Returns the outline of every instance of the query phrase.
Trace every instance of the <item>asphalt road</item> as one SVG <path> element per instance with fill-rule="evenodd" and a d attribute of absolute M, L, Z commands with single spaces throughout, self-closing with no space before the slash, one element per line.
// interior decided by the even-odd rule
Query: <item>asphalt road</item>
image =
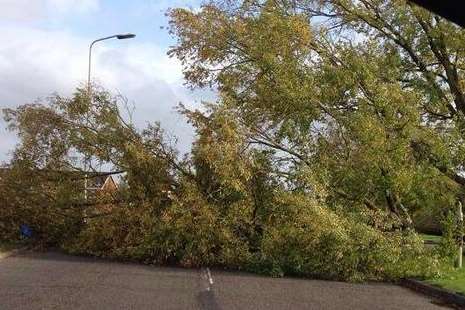
<path fill-rule="evenodd" d="M 192 269 L 166 268 L 111 262 L 97 259 L 69 256 L 57 253 L 23 253 L 0 259 L 0 309 L 179 309 L 264 309 L 268 310 L 281 309 L 445 309 L 433 303 L 428 298 L 401 287 L 387 284 L 352 284 L 336 282 L 283 278 L 279 279 L 238 273 L 224 272 L 206 269 Z"/>

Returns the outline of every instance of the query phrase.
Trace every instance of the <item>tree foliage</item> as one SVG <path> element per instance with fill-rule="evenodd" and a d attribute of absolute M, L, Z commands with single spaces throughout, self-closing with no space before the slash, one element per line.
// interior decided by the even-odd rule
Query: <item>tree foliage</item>
<path fill-rule="evenodd" d="M 463 161 L 461 125 L 463 121 L 461 83 L 463 54 L 459 39 L 464 32 L 451 23 L 403 1 L 367 1 L 246 1 L 210 2 L 198 12 L 181 9 L 171 10 L 172 30 L 179 43 L 169 52 L 183 61 L 187 81 L 198 88 L 213 83 L 221 93 L 220 105 L 230 110 L 247 130 L 250 142 L 277 151 L 289 160 L 284 169 L 300 175 L 299 170 L 316 173 L 327 190 L 330 200 L 347 206 L 364 205 L 369 209 L 385 210 L 404 226 L 411 226 L 411 214 L 426 204 L 441 204 L 446 207 L 451 205 L 465 183 L 460 173 Z"/>

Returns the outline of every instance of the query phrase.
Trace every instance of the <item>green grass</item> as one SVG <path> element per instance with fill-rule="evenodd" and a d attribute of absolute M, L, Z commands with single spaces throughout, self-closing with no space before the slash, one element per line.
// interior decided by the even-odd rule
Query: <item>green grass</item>
<path fill-rule="evenodd" d="M 436 243 L 440 243 L 441 239 L 441 236 L 435 235 L 423 234 L 419 234 L 421 238 L 425 241 Z"/>
<path fill-rule="evenodd" d="M 465 295 L 465 267 L 459 269 L 455 269 L 451 271 L 447 272 L 439 278 L 425 281 L 430 284 L 448 289 Z"/>
<path fill-rule="evenodd" d="M 427 283 L 453 291 L 461 294 L 465 295 L 465 266 L 460 269 L 452 268 L 452 265 L 447 264 L 443 266 L 442 270 L 442 275 L 438 278 L 426 280 L 424 281 Z M 424 234 L 420 234 L 420 237 L 425 241 L 431 243 L 440 244 L 442 236 Z M 462 261 L 465 263 L 465 256 Z"/>

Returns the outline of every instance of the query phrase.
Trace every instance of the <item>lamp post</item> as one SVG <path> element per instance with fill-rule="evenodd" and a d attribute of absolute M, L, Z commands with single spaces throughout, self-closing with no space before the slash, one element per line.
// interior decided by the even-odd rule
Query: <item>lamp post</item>
<path fill-rule="evenodd" d="M 458 238 L 458 248 L 457 267 L 462 269 L 463 244 L 464 246 L 463 237 L 464 237 L 463 230 L 463 224 L 464 222 L 462 209 L 462 205 L 461 201 L 458 201 L 458 233 L 459 231 Z"/>
<path fill-rule="evenodd" d="M 92 101 L 92 97 L 91 93 L 92 89 L 91 84 L 91 68 L 92 52 L 92 48 L 95 43 L 106 40 L 115 38 L 120 40 L 133 38 L 137 35 L 130 33 L 126 33 L 128 34 L 118 34 L 110 36 L 97 39 L 91 42 L 90 47 L 89 45 L 88 67 L 87 92 L 90 101 Z M 87 193 L 88 183 L 88 179 L 86 163 L 84 163 L 85 178 L 84 185 L 84 197 L 87 202 L 88 195 Z"/>
<path fill-rule="evenodd" d="M 90 45 L 89 50 L 88 69 L 88 73 L 87 88 L 89 97 L 90 99 L 91 91 L 91 67 L 92 49 L 93 45 L 98 42 L 114 38 L 116 38 L 120 40 L 125 39 L 130 39 L 135 37 L 137 35 L 129 33 L 127 34 L 119 34 L 101 38 L 94 40 Z"/>

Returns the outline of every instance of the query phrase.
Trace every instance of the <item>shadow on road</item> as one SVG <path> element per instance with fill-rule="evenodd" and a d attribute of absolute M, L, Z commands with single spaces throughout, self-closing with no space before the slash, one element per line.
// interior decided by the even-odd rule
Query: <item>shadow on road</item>
<path fill-rule="evenodd" d="M 85 264 L 85 263 L 108 266 L 110 264 L 121 266 L 125 266 L 142 270 L 152 271 L 161 269 L 166 271 L 183 273 L 188 272 L 198 273 L 198 268 L 186 268 L 175 266 L 165 266 L 145 264 L 132 261 L 124 261 L 115 259 L 90 256 L 71 255 L 57 250 L 55 251 L 49 251 L 45 252 L 29 250 L 23 250 L 13 255 L 19 258 L 35 260 L 76 263 Z"/>
<path fill-rule="evenodd" d="M 197 298 L 202 310 L 222 310 L 221 306 L 218 303 L 212 290 L 208 290 L 210 291 L 204 291 L 200 293 L 199 293 Z"/>

